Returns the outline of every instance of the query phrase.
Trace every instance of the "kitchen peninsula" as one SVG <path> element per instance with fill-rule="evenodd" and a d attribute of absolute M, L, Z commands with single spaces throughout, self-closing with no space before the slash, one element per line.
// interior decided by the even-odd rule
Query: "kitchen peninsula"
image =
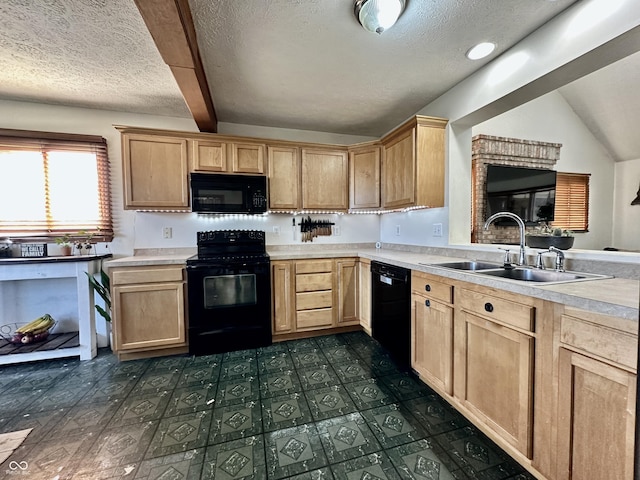
<path fill-rule="evenodd" d="M 0 324 L 25 323 L 49 312 L 58 323 L 52 333 L 77 333 L 77 345 L 73 346 L 47 349 L 48 341 L 24 347 L 25 353 L 15 353 L 16 349 L 2 340 L 3 345 L 0 349 L 0 365 L 27 362 L 46 359 L 70 357 L 79 357 L 82 361 L 94 358 L 97 352 L 94 299 L 86 274 L 97 274 L 103 260 L 112 257 L 108 255 L 22 258 L 0 258 L 0 303 L 3 307 L 0 311 Z M 46 299 L 52 288 L 77 299 L 77 309 L 73 312 L 61 312 L 62 317 L 55 311 L 51 311 Z"/>

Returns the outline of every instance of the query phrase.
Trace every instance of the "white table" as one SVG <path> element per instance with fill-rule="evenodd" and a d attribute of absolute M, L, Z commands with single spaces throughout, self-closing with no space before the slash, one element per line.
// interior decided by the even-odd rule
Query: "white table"
<path fill-rule="evenodd" d="M 77 297 L 77 318 L 79 338 L 79 346 L 59 349 L 12 354 L 0 355 L 0 365 L 18 363 L 48 359 L 79 356 L 81 360 L 89 360 L 95 357 L 97 353 L 95 314 L 95 305 L 93 291 L 89 284 L 86 272 L 93 275 L 99 271 L 102 260 L 112 255 L 100 255 L 98 256 L 85 256 L 0 259 L 0 282 L 12 282 L 25 280 L 54 279 L 63 279 L 74 278 Z M 2 301 L 12 301 L 4 297 Z M 12 323 L 5 321 L 0 323 Z"/>

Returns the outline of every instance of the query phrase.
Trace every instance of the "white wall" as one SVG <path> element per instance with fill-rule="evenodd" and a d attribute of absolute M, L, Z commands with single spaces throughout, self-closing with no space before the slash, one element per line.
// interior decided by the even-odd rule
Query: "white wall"
<path fill-rule="evenodd" d="M 620 249 L 629 250 L 640 252 L 640 205 L 630 205 L 635 198 L 640 188 L 640 159 L 615 163 L 615 190 L 613 227 L 613 245 Z"/>
<path fill-rule="evenodd" d="M 605 247 L 613 245 L 614 179 L 615 162 L 602 145 L 595 138 L 558 92 L 552 92 L 473 127 L 472 135 L 483 134 L 563 144 L 560 150 L 560 158 L 555 167 L 557 171 L 572 173 L 590 173 L 589 232 L 576 234 L 574 248 L 601 250 Z"/>

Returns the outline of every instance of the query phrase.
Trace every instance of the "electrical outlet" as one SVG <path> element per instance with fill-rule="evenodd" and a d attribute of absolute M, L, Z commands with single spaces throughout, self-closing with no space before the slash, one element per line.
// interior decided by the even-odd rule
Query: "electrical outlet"
<path fill-rule="evenodd" d="M 333 234 L 336 236 L 340 236 L 341 234 L 341 227 L 337 225 L 334 225 L 333 228 Z"/>
<path fill-rule="evenodd" d="M 272 230 L 274 235 L 279 236 L 280 234 L 280 227 L 278 226 L 273 226 L 273 228 Z"/>
<path fill-rule="evenodd" d="M 171 239 L 172 237 L 172 227 L 163 227 L 162 234 L 164 239 Z"/>
<path fill-rule="evenodd" d="M 396 225 L 395 228 L 395 234 L 396 236 L 400 236 L 401 232 L 400 227 L 400 225 Z"/>
<path fill-rule="evenodd" d="M 436 237 L 442 237 L 443 234 L 442 229 L 442 223 L 437 223 L 433 224 L 433 236 Z"/>

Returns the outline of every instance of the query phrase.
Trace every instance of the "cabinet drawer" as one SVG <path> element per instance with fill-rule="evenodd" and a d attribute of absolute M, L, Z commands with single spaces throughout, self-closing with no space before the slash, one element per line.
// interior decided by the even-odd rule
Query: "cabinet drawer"
<path fill-rule="evenodd" d="M 296 275 L 296 292 L 304 292 L 326 290 L 332 290 L 332 285 L 333 273 L 319 273 L 317 274 L 310 274 Z"/>
<path fill-rule="evenodd" d="M 433 279 L 414 273 L 411 280 L 412 289 L 415 293 L 445 302 L 449 304 L 453 303 L 453 286 Z"/>
<path fill-rule="evenodd" d="M 456 295 L 456 304 L 462 308 L 474 314 L 525 330 L 534 331 L 534 324 L 535 308 L 530 306 L 511 301 L 481 293 L 463 289 L 459 289 L 459 295 Z"/>
<path fill-rule="evenodd" d="M 138 284 L 164 282 L 179 282 L 184 280 L 184 269 L 181 267 L 130 267 L 114 269 L 111 275 L 113 285 Z"/>
<path fill-rule="evenodd" d="M 561 316 L 561 326 L 560 341 L 565 344 L 576 348 L 587 354 L 595 355 L 629 368 L 635 370 L 637 366 L 637 337 L 630 334 L 599 325 L 566 315 Z"/>
<path fill-rule="evenodd" d="M 326 291 L 310 292 L 296 293 L 296 311 L 323 308 L 332 308 L 333 296 L 332 291 L 328 290 Z"/>
<path fill-rule="evenodd" d="M 312 261 L 296 262 L 296 274 L 313 273 L 332 272 L 333 268 L 333 260 L 318 260 L 316 261 Z"/>
<path fill-rule="evenodd" d="M 298 330 L 307 329 L 315 329 L 323 327 L 331 327 L 333 324 L 333 308 L 325 308 L 327 309 L 308 310 L 297 312 L 296 324 Z"/>

